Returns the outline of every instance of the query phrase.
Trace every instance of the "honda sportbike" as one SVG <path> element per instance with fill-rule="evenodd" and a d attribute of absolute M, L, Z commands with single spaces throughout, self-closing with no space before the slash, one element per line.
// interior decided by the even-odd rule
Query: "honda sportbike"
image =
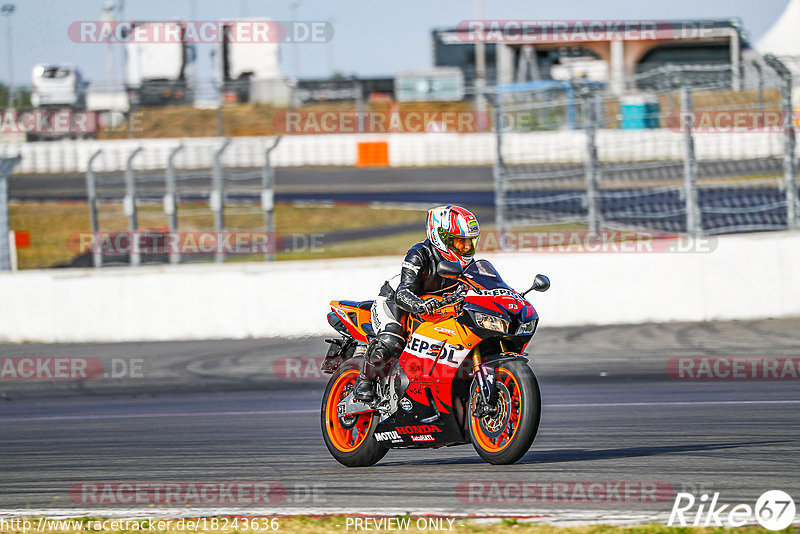
<path fill-rule="evenodd" d="M 537 275 L 532 287 L 520 294 L 508 286 L 488 260 L 477 260 L 462 269 L 458 263 L 444 263 L 438 273 L 454 283 L 440 295 L 423 295 L 438 300 L 438 308 L 427 314 L 407 314 L 404 325 L 408 340 L 403 351 L 381 375 L 376 384 L 376 399 L 371 404 L 354 400 L 353 390 L 368 344 L 374 336 L 371 319 L 372 301 L 332 301 L 328 321 L 342 337 L 325 340 L 331 345 L 322 366 L 322 371 L 331 375 L 322 400 L 321 423 L 325 444 L 336 460 L 346 466 L 354 467 L 374 465 L 392 448 L 434 448 L 472 443 L 478 454 L 492 465 L 516 463 L 529 449 L 538 431 L 541 409 L 540 389 L 524 351 L 538 327 L 538 314 L 525 296 L 530 291 L 546 291 L 551 283 L 546 276 Z"/>

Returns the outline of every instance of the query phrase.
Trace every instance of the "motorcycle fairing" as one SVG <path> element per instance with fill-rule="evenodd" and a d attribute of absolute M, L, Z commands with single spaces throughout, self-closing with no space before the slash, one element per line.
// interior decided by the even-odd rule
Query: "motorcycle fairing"
<path fill-rule="evenodd" d="M 330 304 L 332 312 L 341 322 L 351 336 L 358 341 L 364 343 L 369 343 L 369 338 L 373 335 L 372 331 L 371 314 L 370 310 L 359 307 L 357 302 L 351 301 L 332 301 Z"/>
<path fill-rule="evenodd" d="M 513 316 L 518 316 L 521 322 L 527 322 L 533 319 L 535 311 L 532 305 L 525 300 L 518 297 L 517 293 L 511 294 L 496 294 L 491 290 L 487 291 L 470 289 L 465 296 L 465 301 L 470 304 L 481 307 L 487 310 L 495 313 L 499 312 Z"/>
<path fill-rule="evenodd" d="M 400 401 L 397 413 L 376 427 L 376 433 L 389 432 L 378 437 L 391 437 L 384 445 L 394 447 L 434 446 L 469 442 L 462 424 L 463 413 L 459 414 L 453 405 L 455 396 L 453 390 L 454 381 L 462 380 L 471 381 L 471 365 L 465 360 L 479 342 L 480 338 L 460 325 L 453 316 L 435 323 L 428 322 L 420 323 L 411 334 L 398 363 L 409 382 L 404 391 L 397 391 Z M 414 427 L 427 424 L 435 426 L 439 431 L 434 432 L 401 434 L 396 428 Z"/>

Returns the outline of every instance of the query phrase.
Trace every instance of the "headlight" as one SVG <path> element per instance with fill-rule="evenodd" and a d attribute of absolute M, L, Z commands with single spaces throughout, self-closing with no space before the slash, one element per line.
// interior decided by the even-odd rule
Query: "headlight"
<path fill-rule="evenodd" d="M 480 313 L 475 313 L 475 319 L 478 326 L 485 329 L 500 332 L 507 333 L 509 325 L 509 321 L 496 316 Z"/>
<path fill-rule="evenodd" d="M 520 324 L 516 332 L 516 335 L 530 334 L 534 333 L 536 327 L 537 319 L 535 319 L 532 321 Z"/>

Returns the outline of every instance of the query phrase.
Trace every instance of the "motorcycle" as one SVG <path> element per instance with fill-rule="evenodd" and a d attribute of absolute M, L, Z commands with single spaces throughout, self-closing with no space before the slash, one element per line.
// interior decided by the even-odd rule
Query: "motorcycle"
<path fill-rule="evenodd" d="M 434 448 L 472 443 L 477 453 L 491 464 L 511 464 L 520 459 L 531 447 L 538 429 L 541 412 L 540 390 L 524 350 L 535 333 L 540 317 L 525 296 L 530 291 L 546 292 L 551 283 L 545 275 L 537 275 L 531 288 L 521 294 L 509 287 L 488 260 L 476 260 L 462 270 L 460 264 L 446 262 L 440 266 L 439 274 L 454 282 L 442 295 L 423 295 L 438 300 L 438 308 L 427 314 L 407 314 L 404 325 L 408 340 L 402 353 L 376 382 L 376 400 L 369 404 L 354 400 L 353 390 L 368 344 L 374 336 L 370 312 L 373 301 L 332 301 L 328 321 L 342 338 L 326 340 L 330 345 L 321 370 L 331 375 L 322 400 L 321 423 L 324 441 L 332 456 L 343 465 L 351 467 L 371 466 L 381 460 L 390 448 Z"/>

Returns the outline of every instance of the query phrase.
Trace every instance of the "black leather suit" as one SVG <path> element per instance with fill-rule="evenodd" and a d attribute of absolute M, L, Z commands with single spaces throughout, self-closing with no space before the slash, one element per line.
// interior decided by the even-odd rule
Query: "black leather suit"
<path fill-rule="evenodd" d="M 424 312 L 422 294 L 438 294 L 453 286 L 453 282 L 438 275 L 438 267 L 443 258 L 437 249 L 427 239 L 412 247 L 407 253 L 402 264 L 399 281 L 387 281 L 383 286 L 372 308 L 373 327 L 377 336 L 367 350 L 362 377 L 373 381 L 389 370 L 392 358 L 399 356 L 406 343 L 405 333 L 402 326 L 403 316 L 407 313 L 417 313 Z"/>

